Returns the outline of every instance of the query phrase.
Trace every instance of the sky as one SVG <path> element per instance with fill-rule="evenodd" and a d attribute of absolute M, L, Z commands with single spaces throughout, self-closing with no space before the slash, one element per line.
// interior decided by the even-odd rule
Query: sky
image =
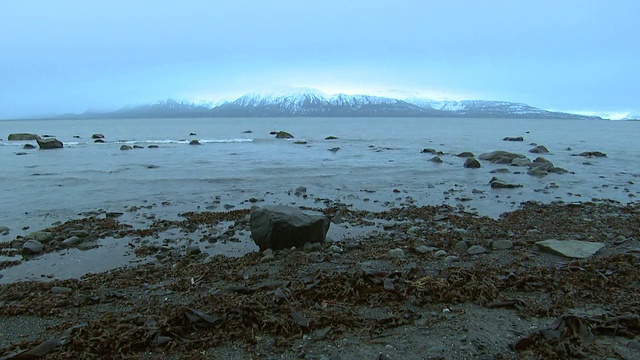
<path fill-rule="evenodd" d="M 476 99 L 521 102 L 544 109 L 616 116 L 630 112 L 640 113 L 640 27 L 638 23 L 640 0 L 471 0 L 360 0 L 182 1 L 110 0 L 0 0 L 0 119 L 110 110 L 167 99 L 210 101 L 230 100 L 250 92 L 267 92 L 288 87 L 310 87 L 327 93 L 366 94 L 399 98 L 414 97 L 457 100 Z"/>

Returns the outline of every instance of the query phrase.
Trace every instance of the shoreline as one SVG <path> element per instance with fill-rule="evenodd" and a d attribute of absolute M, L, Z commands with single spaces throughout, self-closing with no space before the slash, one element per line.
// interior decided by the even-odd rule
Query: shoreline
<path fill-rule="evenodd" d="M 153 216 L 145 223 L 126 224 L 127 213 L 109 215 L 105 212 L 59 224 L 51 231 L 60 235 L 84 229 L 98 230 L 94 242 L 101 247 L 76 252 L 80 257 L 104 249 L 116 253 L 107 244 L 121 244 L 135 262 L 128 266 L 65 280 L 46 278 L 0 285 L 3 336 L 0 355 L 30 349 L 48 339 L 57 339 L 59 346 L 49 349 L 47 359 L 97 355 L 153 359 L 231 357 L 373 358 L 380 353 L 391 358 L 515 358 L 521 356 L 562 356 L 548 351 L 582 352 L 594 356 L 617 354 L 622 358 L 634 358 L 640 328 L 638 303 L 634 295 L 640 282 L 640 203 L 621 204 L 613 201 L 594 202 L 545 204 L 528 202 L 496 219 L 471 213 L 451 206 L 408 206 L 377 212 L 353 209 L 341 203 L 321 209 L 332 221 L 328 241 L 321 246 L 276 252 L 274 261 L 266 262 L 257 250 L 234 258 L 215 254 L 216 245 L 247 245 L 248 209 L 225 212 L 198 211 L 183 214 L 182 220 L 164 220 Z M 534 243 L 549 239 L 603 242 L 605 247 L 585 260 L 574 260 L 547 253 Z M 575 341 L 586 333 L 560 332 L 559 337 L 545 338 L 540 331 L 552 327 L 556 320 L 570 327 L 583 323 L 592 336 Z M 614 316 L 622 316 L 625 337 L 604 335 Z M 37 261 L 37 257 L 18 266 Z"/>

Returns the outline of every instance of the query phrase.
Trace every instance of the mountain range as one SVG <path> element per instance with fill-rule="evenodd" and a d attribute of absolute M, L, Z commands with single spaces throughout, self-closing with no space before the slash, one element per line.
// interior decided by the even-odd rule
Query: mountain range
<path fill-rule="evenodd" d="M 365 95 L 328 95 L 313 89 L 304 89 L 281 94 L 247 94 L 235 100 L 216 104 L 200 104 L 184 101 L 178 101 L 170 99 L 144 105 L 127 107 L 113 112 L 87 112 L 77 115 L 64 115 L 64 117 L 85 118 L 158 118 L 199 117 L 455 117 L 478 118 L 527 118 L 550 119 L 601 119 L 600 117 L 550 111 L 537 108 L 525 104 L 500 101 L 475 100 L 453 101 L 439 101 L 422 98 L 410 98 L 402 99 Z"/>

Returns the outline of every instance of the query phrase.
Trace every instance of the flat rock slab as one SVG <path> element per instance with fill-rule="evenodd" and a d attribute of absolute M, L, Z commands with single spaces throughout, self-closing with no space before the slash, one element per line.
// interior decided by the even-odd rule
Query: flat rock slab
<path fill-rule="evenodd" d="M 600 242 L 590 242 L 575 240 L 560 240 L 551 239 L 542 241 L 534 243 L 542 250 L 554 254 L 570 258 L 587 258 L 593 255 L 605 246 L 605 244 Z"/>

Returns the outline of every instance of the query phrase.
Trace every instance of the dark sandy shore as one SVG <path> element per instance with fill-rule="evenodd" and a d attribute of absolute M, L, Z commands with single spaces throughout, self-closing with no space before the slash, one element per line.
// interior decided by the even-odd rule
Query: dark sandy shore
<path fill-rule="evenodd" d="M 174 359 L 248 358 L 363 359 L 475 359 L 550 358 L 635 359 L 640 357 L 640 205 L 601 201 L 597 202 L 544 204 L 530 202 L 498 219 L 482 217 L 446 206 L 406 207 L 380 212 L 361 211 L 335 205 L 321 210 L 332 219 L 333 226 L 344 230 L 340 239 L 313 246 L 276 252 L 274 258 L 255 251 L 241 257 L 210 256 L 192 247 L 174 247 L 162 239 L 168 228 L 183 234 L 196 234 L 201 244 L 232 241 L 247 231 L 249 210 L 188 213 L 179 221 L 158 220 L 146 227 L 132 227 L 118 220 L 117 214 L 93 216 L 67 222 L 48 229 L 54 236 L 88 228 L 99 234 L 97 242 L 124 242 L 141 261 L 136 265 L 65 280 L 23 281 L 0 285 L 0 358 L 102 359 L 115 358 Z M 549 239 L 603 242 L 605 247 L 587 259 L 570 259 L 541 251 L 536 242 Z M 215 234 L 209 229 L 222 222 L 231 223 L 231 234 Z M 21 238 L 1 245 L 4 252 L 20 246 Z M 0 268 L 8 270 L 18 265 L 4 262 Z M 62 247 L 48 246 L 49 252 L 61 251 Z"/>

